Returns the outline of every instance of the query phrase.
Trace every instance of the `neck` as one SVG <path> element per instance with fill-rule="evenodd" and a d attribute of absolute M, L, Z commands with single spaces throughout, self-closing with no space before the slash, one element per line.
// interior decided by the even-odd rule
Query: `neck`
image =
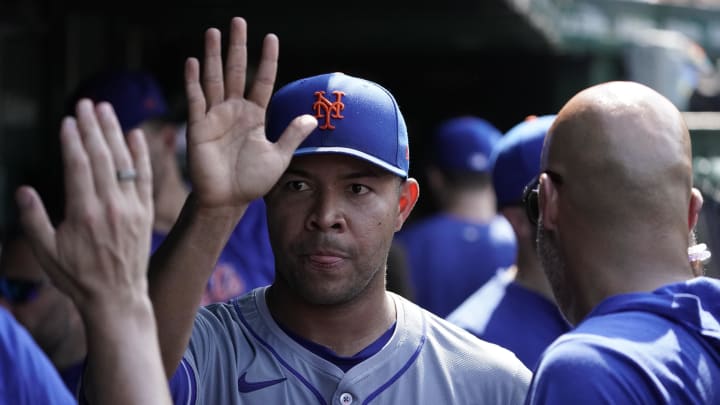
<path fill-rule="evenodd" d="M 338 305 L 318 305 L 310 303 L 293 293 L 283 282 L 276 280 L 268 291 L 267 301 L 271 312 L 276 321 L 299 336 L 329 348 L 341 356 L 353 356 L 385 333 L 396 320 L 395 304 L 384 288 L 384 272 L 381 272 L 381 288 L 371 285 L 358 297 L 349 302 Z M 370 284 L 377 283 L 374 279 Z"/>
<path fill-rule="evenodd" d="M 527 244 L 522 244 L 518 243 L 518 252 L 516 261 L 517 273 L 515 277 L 515 281 L 522 286 L 543 296 L 552 302 L 556 302 L 550 285 L 539 261 L 535 249 Z"/>
<path fill-rule="evenodd" d="M 164 175 L 162 179 L 154 182 L 154 209 L 155 211 L 153 229 L 162 232 L 168 232 L 175 223 L 190 192 L 184 183 L 177 167 L 168 167 L 163 171 Z"/>
<path fill-rule="evenodd" d="M 571 316 L 573 322 L 579 321 L 601 302 L 610 296 L 638 292 L 651 292 L 665 285 L 684 281 L 693 277 L 692 271 L 687 255 L 687 241 L 677 241 L 673 244 L 669 239 L 655 238 L 649 243 L 644 243 L 617 238 L 615 242 L 597 243 L 586 240 L 584 250 L 578 246 L 574 246 L 574 254 L 568 255 L 567 272 L 570 278 L 568 288 L 573 289 L 576 300 Z"/>
<path fill-rule="evenodd" d="M 475 190 L 467 190 L 457 193 L 447 207 L 446 212 L 454 216 L 472 221 L 472 222 L 485 223 L 489 222 L 497 215 L 495 196 L 491 189 L 484 188 Z"/>

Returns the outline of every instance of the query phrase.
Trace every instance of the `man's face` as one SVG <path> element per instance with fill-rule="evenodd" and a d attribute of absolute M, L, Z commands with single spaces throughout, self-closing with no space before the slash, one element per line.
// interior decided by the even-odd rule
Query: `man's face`
<path fill-rule="evenodd" d="M 29 332 L 40 346 L 45 350 L 54 346 L 56 342 L 63 338 L 67 331 L 69 320 L 76 310 L 72 302 L 51 284 L 33 253 L 27 242 L 23 239 L 15 239 L 3 247 L 2 256 L 0 260 L 0 275 L 10 280 L 18 280 L 40 283 L 35 292 L 29 295 L 27 300 L 12 303 L 5 298 L 0 298 L 5 306 L 12 312 L 15 317 Z"/>
<path fill-rule="evenodd" d="M 154 187 L 158 189 L 158 184 L 161 184 L 166 175 L 165 170 L 169 159 L 175 159 L 174 142 L 175 137 L 174 132 L 176 128 L 174 125 L 158 120 L 149 120 L 140 125 L 143 131 L 147 142 L 154 182 Z M 169 163 L 176 164 L 173 160 Z"/>
<path fill-rule="evenodd" d="M 388 253 L 394 233 L 402 222 L 399 206 L 400 190 L 404 185 L 400 178 L 362 160 L 344 155 L 329 154 L 296 157 L 266 198 L 269 232 L 276 259 L 276 276 L 304 301 L 320 305 L 335 305 L 349 302 L 365 291 L 369 285 L 384 288 L 384 271 Z M 383 277 L 381 284 L 376 277 Z"/>

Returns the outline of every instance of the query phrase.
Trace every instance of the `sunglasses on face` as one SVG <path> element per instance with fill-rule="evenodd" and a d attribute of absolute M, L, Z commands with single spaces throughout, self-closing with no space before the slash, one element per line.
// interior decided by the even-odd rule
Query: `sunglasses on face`
<path fill-rule="evenodd" d="M 22 304 L 34 300 L 38 295 L 39 291 L 43 284 L 43 281 L 35 281 L 23 279 L 15 279 L 3 277 L 0 277 L 0 296 L 12 304 Z"/>
<path fill-rule="evenodd" d="M 562 184 L 562 177 L 556 173 L 550 171 L 546 171 L 535 176 L 525 187 L 523 192 L 522 201 L 525 208 L 526 214 L 530 222 L 534 225 L 538 225 L 539 213 L 539 204 L 538 200 L 539 192 L 539 180 L 542 173 L 546 173 L 551 180 L 558 185 Z"/>

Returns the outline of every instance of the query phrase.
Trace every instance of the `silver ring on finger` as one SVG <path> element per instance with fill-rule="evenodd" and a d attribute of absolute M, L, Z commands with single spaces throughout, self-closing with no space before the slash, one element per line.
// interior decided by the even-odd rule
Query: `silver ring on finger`
<path fill-rule="evenodd" d="M 116 174 L 118 182 L 130 181 L 134 181 L 137 177 L 137 173 L 135 169 L 131 168 L 127 169 L 123 169 L 117 170 Z"/>

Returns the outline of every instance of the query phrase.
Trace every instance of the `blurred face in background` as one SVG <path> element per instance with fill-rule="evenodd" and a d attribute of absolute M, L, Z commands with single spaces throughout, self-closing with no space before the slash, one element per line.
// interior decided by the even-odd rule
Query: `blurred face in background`
<path fill-rule="evenodd" d="M 0 258 L 0 304 L 6 307 L 29 332 L 44 351 L 51 352 L 62 340 L 68 333 L 73 317 L 78 316 L 77 311 L 71 300 L 64 295 L 52 285 L 33 253 L 27 241 L 23 238 L 17 238 L 4 244 Z"/>
<path fill-rule="evenodd" d="M 176 151 L 177 125 L 161 120 L 148 120 L 143 123 L 140 128 L 144 131 L 148 147 L 151 163 L 153 175 L 154 189 L 158 190 L 168 174 L 169 170 L 177 169 L 178 165 Z"/>

